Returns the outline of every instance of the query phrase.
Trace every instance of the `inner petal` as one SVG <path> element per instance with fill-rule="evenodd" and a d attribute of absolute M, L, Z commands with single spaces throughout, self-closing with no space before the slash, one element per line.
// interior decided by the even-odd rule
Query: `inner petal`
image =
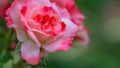
<path fill-rule="evenodd" d="M 54 12 L 56 11 L 51 7 L 45 7 L 47 6 L 37 9 L 39 8 L 37 8 L 33 10 L 38 10 L 40 11 L 35 11 L 35 15 L 33 11 L 32 15 L 33 14 L 31 17 L 32 21 L 30 22 L 34 21 L 33 22 L 32 24 L 34 24 L 32 25 L 30 26 L 33 26 L 33 29 L 34 28 L 38 27 L 37 28 L 37 30 L 39 30 L 47 34 L 51 34 L 49 35 L 55 36 L 61 32 L 62 30 L 63 32 L 66 26 L 64 23 L 64 22 L 61 21 L 61 19 L 57 13 L 58 12 Z M 34 27 L 33 25 L 35 24 L 37 25 L 35 26 Z"/>

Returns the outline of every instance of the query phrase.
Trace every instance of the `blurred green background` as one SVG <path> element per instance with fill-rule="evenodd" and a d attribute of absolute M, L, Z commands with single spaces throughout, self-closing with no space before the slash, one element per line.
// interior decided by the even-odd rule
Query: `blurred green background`
<path fill-rule="evenodd" d="M 77 5 L 82 13 L 86 16 L 86 19 L 84 23 L 87 28 L 89 31 L 90 39 L 90 43 L 88 47 L 86 48 L 82 46 L 78 43 L 75 43 L 71 49 L 69 51 L 65 52 L 58 52 L 50 54 L 48 58 L 48 63 L 51 68 L 120 68 L 120 0 L 75 0 L 77 4 Z"/>

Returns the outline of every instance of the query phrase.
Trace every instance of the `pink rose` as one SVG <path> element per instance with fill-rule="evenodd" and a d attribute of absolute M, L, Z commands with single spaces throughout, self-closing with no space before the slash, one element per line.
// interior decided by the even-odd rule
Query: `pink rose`
<path fill-rule="evenodd" d="M 81 11 L 80 13 L 76 6 L 74 0 L 49 0 L 54 3 L 61 8 L 66 8 L 70 16 L 71 21 L 72 21 L 79 26 L 79 31 L 77 36 L 76 37 L 80 40 L 83 45 L 87 46 L 89 42 L 88 32 L 86 28 L 84 27 L 83 22 L 85 18 L 83 14 L 81 14 Z M 62 15 L 66 15 L 65 14 L 63 11 L 64 14 Z"/>
<path fill-rule="evenodd" d="M 38 64 L 40 60 L 40 56 L 45 56 L 49 53 L 47 52 L 53 52 L 61 50 L 61 51 L 65 51 L 69 49 L 72 44 L 72 42 L 75 36 L 77 35 L 78 31 L 78 25 L 71 21 L 70 17 L 71 17 L 69 13 L 66 8 L 62 8 L 54 3 L 48 0 L 16 0 L 12 3 L 11 7 L 7 10 L 7 15 L 6 19 L 8 22 L 7 24 L 9 28 L 14 28 L 16 31 L 17 37 L 18 39 L 21 43 L 21 54 L 22 58 L 28 62 L 30 64 L 34 65 Z M 66 15 L 63 15 L 64 14 Z"/>
<path fill-rule="evenodd" d="M 5 14 L 7 9 L 10 5 L 9 1 L 7 0 L 0 0 L 0 15 L 1 17 L 5 17 Z"/>

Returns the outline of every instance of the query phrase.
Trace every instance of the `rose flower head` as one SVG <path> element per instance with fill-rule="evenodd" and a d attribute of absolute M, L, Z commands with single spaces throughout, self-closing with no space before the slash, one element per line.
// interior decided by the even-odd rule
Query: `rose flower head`
<path fill-rule="evenodd" d="M 74 37 L 76 37 L 78 33 L 79 27 L 79 25 L 78 25 L 73 21 L 72 20 L 70 13 L 66 7 L 62 7 L 55 2 L 50 0 L 15 0 L 7 11 L 7 18 L 6 16 L 7 24 L 8 28 L 14 28 L 16 32 L 18 41 L 21 42 L 21 54 L 22 58 L 30 64 L 35 65 L 39 63 L 40 61 L 40 57 L 47 56 L 49 52 L 62 51 L 67 51 L 71 46 L 74 39 Z"/>

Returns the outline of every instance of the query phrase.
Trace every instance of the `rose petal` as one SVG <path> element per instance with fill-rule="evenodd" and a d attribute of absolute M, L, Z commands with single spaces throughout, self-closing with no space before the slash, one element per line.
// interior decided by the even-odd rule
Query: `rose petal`
<path fill-rule="evenodd" d="M 15 28 L 17 36 L 17 39 L 21 42 L 25 41 L 27 38 L 25 33 L 19 26 L 13 25 L 14 29 Z"/>
<path fill-rule="evenodd" d="M 39 46 L 40 48 L 41 44 L 37 38 L 28 24 L 28 23 L 23 15 L 21 15 L 21 20 L 22 24 L 30 37 L 32 38 L 37 45 L 38 46 Z"/>
<path fill-rule="evenodd" d="M 84 26 L 84 25 L 81 24 L 81 26 L 79 26 L 79 31 L 77 37 L 81 42 L 84 46 L 87 46 L 90 41 L 89 39 L 88 32 Z"/>
<path fill-rule="evenodd" d="M 66 30 L 63 36 L 66 37 L 73 37 L 77 35 L 78 31 L 78 26 L 68 19 L 64 18 L 62 18 L 62 20 L 66 25 Z"/>
<path fill-rule="evenodd" d="M 12 4 L 10 8 L 6 11 L 6 14 L 9 16 L 5 18 L 8 19 L 8 18 L 11 19 L 12 22 L 11 25 L 14 24 L 15 25 L 19 25 L 19 27 L 22 27 L 20 21 L 20 17 L 19 13 L 21 8 L 23 4 L 23 2 L 17 2 L 20 0 L 15 0 Z M 25 0 L 25 1 L 26 1 L 27 0 Z"/>
<path fill-rule="evenodd" d="M 77 37 L 81 42 L 84 46 L 87 46 L 89 42 L 89 38 L 88 35 L 84 34 L 85 33 L 81 31 L 81 33 L 80 31 Z"/>
<path fill-rule="evenodd" d="M 21 54 L 22 58 L 28 62 L 30 64 L 35 65 L 39 63 L 40 59 L 40 51 L 39 47 L 38 47 L 33 43 L 31 42 L 33 41 L 28 41 L 28 40 L 24 42 L 20 45 L 22 45 L 21 48 Z"/>
<path fill-rule="evenodd" d="M 69 12 L 68 13 L 67 9 L 63 8 L 65 9 L 60 9 L 60 13 L 63 19 L 64 18 L 71 19 Z"/>
<path fill-rule="evenodd" d="M 7 22 L 7 26 L 8 28 L 12 28 L 13 26 L 13 22 L 11 18 L 9 17 L 7 17 L 5 18 Z"/>
<path fill-rule="evenodd" d="M 43 6 L 51 6 L 50 1 L 48 0 L 30 0 L 37 3 Z"/>
<path fill-rule="evenodd" d="M 67 8 L 69 13 L 71 14 L 72 19 L 76 24 L 80 24 L 83 23 L 83 22 L 85 18 L 83 14 L 79 11 L 75 4 L 75 1 L 73 0 L 66 0 L 66 3 L 65 8 Z"/>
<path fill-rule="evenodd" d="M 60 39 L 50 44 L 43 45 L 43 48 L 49 52 L 53 52 L 61 50 L 59 51 L 67 51 L 70 47 L 72 43 L 72 39 L 70 38 L 62 38 L 64 39 Z"/>

